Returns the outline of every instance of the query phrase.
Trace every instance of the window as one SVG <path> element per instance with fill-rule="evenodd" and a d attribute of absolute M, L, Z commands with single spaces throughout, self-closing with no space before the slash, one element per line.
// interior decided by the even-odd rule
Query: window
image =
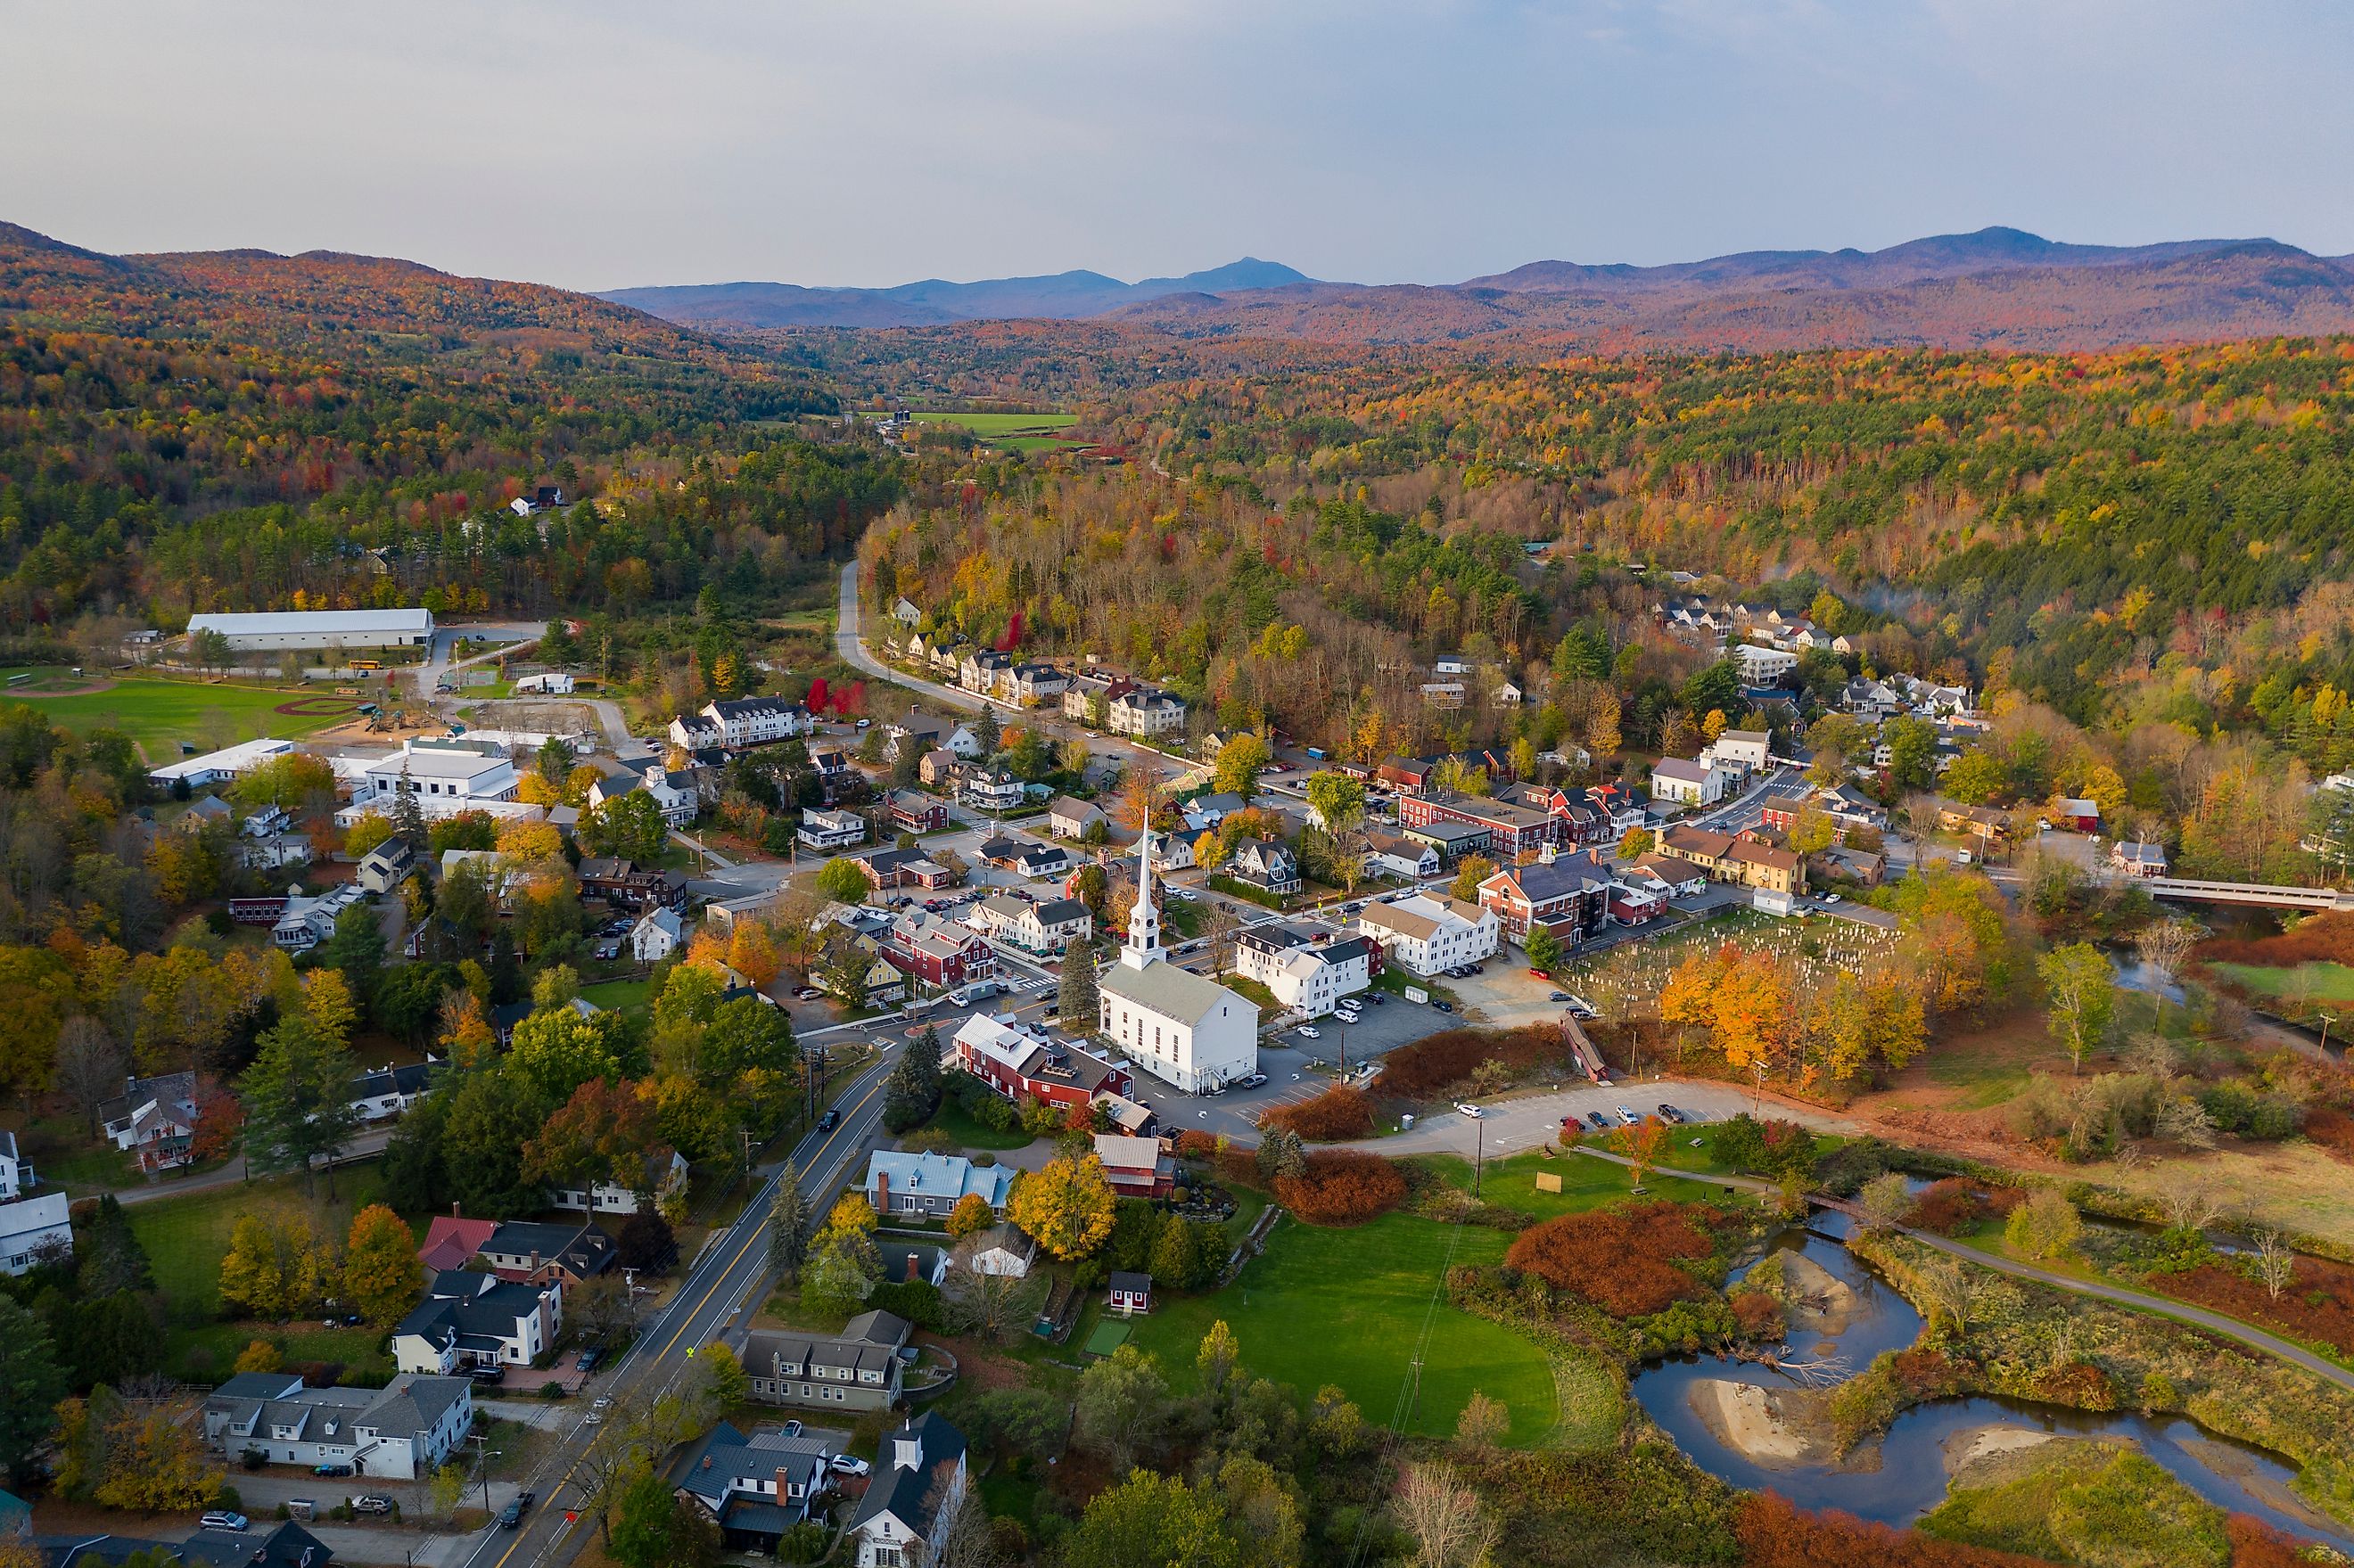
<path fill-rule="evenodd" d="M 896 1544 L 873 1543 L 870 1549 L 875 1568 L 901 1568 L 901 1551 Z"/>

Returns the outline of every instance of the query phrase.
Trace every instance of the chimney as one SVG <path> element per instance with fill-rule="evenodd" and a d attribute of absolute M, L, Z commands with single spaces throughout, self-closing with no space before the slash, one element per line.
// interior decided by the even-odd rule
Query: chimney
<path fill-rule="evenodd" d="M 712 1468 L 712 1460 L 707 1452 L 701 1459 L 701 1469 L 707 1471 Z"/>
<path fill-rule="evenodd" d="M 454 1200 L 451 1206 L 451 1217 L 461 1217 L 461 1204 Z"/>
<path fill-rule="evenodd" d="M 887 1171 L 877 1171 L 875 1204 L 878 1213 L 886 1214 L 889 1211 L 889 1177 Z"/>
<path fill-rule="evenodd" d="M 917 1282 L 920 1277 L 918 1254 L 911 1250 L 907 1255 L 907 1281 L 910 1283 Z"/>

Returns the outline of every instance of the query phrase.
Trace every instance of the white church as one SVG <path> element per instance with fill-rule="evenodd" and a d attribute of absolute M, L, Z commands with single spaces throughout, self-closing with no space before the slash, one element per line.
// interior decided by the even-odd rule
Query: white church
<path fill-rule="evenodd" d="M 1161 946 L 1152 887 L 1151 833 L 1140 835 L 1138 895 L 1119 962 L 1107 969 L 1099 981 L 1100 1031 L 1136 1065 L 1189 1094 L 1214 1090 L 1257 1071 L 1258 1007 L 1236 992 L 1171 962 Z"/>

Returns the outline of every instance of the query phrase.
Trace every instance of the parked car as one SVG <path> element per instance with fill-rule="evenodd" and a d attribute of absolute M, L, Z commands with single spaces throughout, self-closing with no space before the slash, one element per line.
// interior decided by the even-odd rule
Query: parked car
<path fill-rule="evenodd" d="M 595 958 L 599 960 L 612 960 L 618 958 L 620 950 L 619 941 L 608 939 L 599 943 L 594 952 Z"/>
<path fill-rule="evenodd" d="M 394 1510 L 394 1499 L 382 1494 L 364 1494 L 353 1499 L 351 1506 L 355 1514 L 388 1515 Z"/>
<path fill-rule="evenodd" d="M 1610 1125 L 1601 1112 L 1596 1111 L 1587 1113 L 1587 1119 L 1595 1129 L 1606 1129 Z"/>
<path fill-rule="evenodd" d="M 827 1467 L 836 1474 L 853 1477 L 864 1477 L 870 1473 L 871 1467 L 868 1461 L 853 1456 L 845 1455 L 836 1455 L 830 1457 Z"/>
<path fill-rule="evenodd" d="M 592 1346 L 580 1351 L 576 1364 L 577 1370 L 583 1374 L 590 1373 L 600 1364 L 603 1358 L 602 1347 Z"/>
<path fill-rule="evenodd" d="M 1571 1000 L 1570 993 L 1556 989 L 1549 993 L 1548 1001 L 1554 1002 L 1564 1002 Z"/>
<path fill-rule="evenodd" d="M 1834 892 L 1825 895 L 1822 902 L 1827 905 L 1838 905 L 1843 901 L 1843 894 Z"/>
<path fill-rule="evenodd" d="M 331 1462 L 318 1465 L 313 1467 L 313 1474 L 320 1477 L 332 1478 L 348 1477 L 355 1473 L 355 1467 L 349 1463 Z"/>
<path fill-rule="evenodd" d="M 200 1516 L 199 1528 L 221 1530 L 241 1533 L 249 1528 L 249 1521 L 247 1516 L 237 1512 L 226 1510 L 209 1510 Z"/>
<path fill-rule="evenodd" d="M 1458 1111 L 1467 1117 L 1475 1119 L 1481 1119 L 1484 1114 L 1480 1107 L 1467 1102 L 1459 1102 L 1454 1107 Z"/>
<path fill-rule="evenodd" d="M 469 1375 L 475 1383 L 494 1383 L 503 1382 L 505 1374 L 504 1368 L 498 1366 L 477 1366 L 470 1370 Z"/>
<path fill-rule="evenodd" d="M 1178 902 L 1190 903 L 1196 901 L 1196 895 L 1190 891 L 1177 888 L 1167 889 L 1166 896 Z"/>
<path fill-rule="evenodd" d="M 1253 1073 L 1239 1080 L 1237 1086 L 1246 1089 L 1251 1089 L 1262 1086 L 1268 1082 L 1267 1075 L 1263 1073 Z"/>
<path fill-rule="evenodd" d="M 1320 1039 L 1320 1032 L 1312 1024 L 1302 1023 L 1296 1027 L 1295 1032 L 1299 1036 L 1310 1039 Z"/>
<path fill-rule="evenodd" d="M 1436 1010 L 1443 1013 L 1452 1014 L 1455 1011 L 1454 1004 L 1442 999 L 1432 1003 Z"/>
<path fill-rule="evenodd" d="M 1631 1107 L 1621 1106 L 1617 1108 L 1617 1114 L 1623 1125 L 1631 1127 L 1638 1124 L 1641 1118 Z"/>
<path fill-rule="evenodd" d="M 1550 981 L 1553 978 L 1549 970 L 1532 966 L 1528 969 L 1529 976 L 1542 980 Z"/>
<path fill-rule="evenodd" d="M 1687 1119 L 1684 1114 L 1670 1104 L 1660 1103 L 1657 1107 L 1658 1113 L 1662 1119 L 1671 1125 L 1680 1125 Z"/>
<path fill-rule="evenodd" d="M 1386 999 L 1384 993 L 1376 991 L 1366 993 L 1367 997 L 1371 1003 L 1377 1006 L 1385 1004 Z"/>

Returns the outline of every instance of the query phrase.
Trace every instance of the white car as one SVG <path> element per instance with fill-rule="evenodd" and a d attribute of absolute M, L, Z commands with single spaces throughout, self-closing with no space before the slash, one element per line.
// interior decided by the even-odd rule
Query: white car
<path fill-rule="evenodd" d="M 1638 1125 L 1641 1118 L 1632 1108 L 1622 1105 L 1617 1107 L 1617 1113 L 1622 1124 L 1630 1127 Z"/>
<path fill-rule="evenodd" d="M 1454 1108 L 1469 1118 L 1478 1119 L 1483 1118 L 1484 1113 L 1480 1107 L 1467 1102 L 1458 1102 Z"/>
<path fill-rule="evenodd" d="M 1296 1027 L 1295 1033 L 1302 1037 L 1310 1039 L 1320 1039 L 1320 1032 L 1314 1025 L 1303 1023 Z"/>
<path fill-rule="evenodd" d="M 1827 905 L 1838 905 L 1843 901 L 1843 895 L 1835 892 L 1824 895 L 1823 902 Z"/>
<path fill-rule="evenodd" d="M 200 1528 L 241 1532 L 248 1529 L 249 1521 L 244 1514 L 225 1510 L 214 1510 L 202 1513 L 199 1522 Z"/>
<path fill-rule="evenodd" d="M 1168 888 L 1165 895 L 1179 902 L 1191 903 L 1195 901 L 1195 895 L 1183 889 Z"/>
<path fill-rule="evenodd" d="M 834 1455 L 828 1459 L 828 1468 L 837 1474 L 854 1477 L 864 1477 L 869 1473 L 871 1467 L 869 1461 L 848 1455 Z"/>

